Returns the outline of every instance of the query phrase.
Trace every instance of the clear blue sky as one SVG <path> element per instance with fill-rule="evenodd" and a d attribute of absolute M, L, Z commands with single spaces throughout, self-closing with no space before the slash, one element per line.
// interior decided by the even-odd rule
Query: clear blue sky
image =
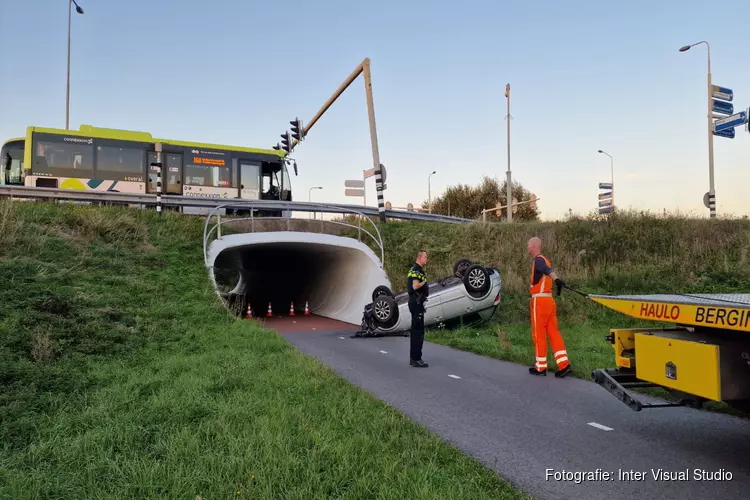
<path fill-rule="evenodd" d="M 71 123 L 149 131 L 158 137 L 264 147 L 273 146 L 295 115 L 307 122 L 360 61 L 370 56 L 381 161 L 388 166 L 387 198 L 397 207 L 427 199 L 427 176 L 433 169 L 432 195 L 455 183 L 479 184 L 483 174 L 504 178 L 506 167 L 504 84 L 512 84 L 511 166 L 514 178 L 538 195 L 544 218 L 561 218 L 569 209 L 584 213 L 597 207 L 598 182 L 610 180 L 609 158 L 596 153 L 601 147 L 615 157 L 616 204 L 654 210 L 677 210 L 707 215 L 701 198 L 708 189 L 705 44 L 679 54 L 678 47 L 702 40 L 711 42 L 713 83 L 735 90 L 734 110 L 750 108 L 749 32 L 750 1 L 736 0 L 714 3 L 681 0 L 610 2 L 579 1 L 383 1 L 366 4 L 350 1 L 148 1 L 80 0 L 86 14 L 73 17 Z M 1 139 L 20 136 L 27 125 L 65 127 L 67 0 L 0 0 Z M 324 191 L 312 191 L 313 199 L 356 204 L 358 199 L 344 197 L 344 182 L 372 166 L 363 81 L 361 75 L 316 125 L 295 152 L 300 172 L 292 181 L 297 200 L 306 200 L 310 186 L 323 185 Z M 736 139 L 715 138 L 715 169 L 719 212 L 749 213 L 746 190 L 750 182 L 750 133 L 738 126 Z M 368 179 L 367 204 L 376 206 L 374 179 Z"/>

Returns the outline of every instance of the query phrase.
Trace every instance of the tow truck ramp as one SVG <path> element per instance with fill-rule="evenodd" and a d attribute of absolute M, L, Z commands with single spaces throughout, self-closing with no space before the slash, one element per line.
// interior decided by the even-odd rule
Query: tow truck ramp
<path fill-rule="evenodd" d="M 592 379 L 633 410 L 638 411 L 645 408 L 680 406 L 699 406 L 707 401 L 722 401 L 742 411 L 750 410 L 750 334 L 750 294 L 654 294 L 650 295 L 587 295 L 593 301 L 631 317 L 674 325 L 650 328 L 611 329 L 606 339 L 613 345 L 616 368 L 593 370 Z M 638 387 L 659 387 L 683 395 L 682 400 L 676 403 L 653 404 L 642 403 L 629 389 Z"/>

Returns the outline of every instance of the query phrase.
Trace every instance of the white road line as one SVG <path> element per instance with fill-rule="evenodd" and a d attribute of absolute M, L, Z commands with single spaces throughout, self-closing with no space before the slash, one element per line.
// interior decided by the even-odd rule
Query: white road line
<path fill-rule="evenodd" d="M 383 354 L 387 354 L 387 351 L 382 350 L 378 351 Z"/>
<path fill-rule="evenodd" d="M 346 338 L 342 336 L 338 337 L 341 339 L 345 339 Z"/>
<path fill-rule="evenodd" d="M 456 376 L 458 375 L 449 374 L 448 376 L 455 379 L 459 379 L 462 377 Z"/>
<path fill-rule="evenodd" d="M 595 422 L 589 422 L 588 425 L 606 431 L 611 431 L 614 429 Z"/>

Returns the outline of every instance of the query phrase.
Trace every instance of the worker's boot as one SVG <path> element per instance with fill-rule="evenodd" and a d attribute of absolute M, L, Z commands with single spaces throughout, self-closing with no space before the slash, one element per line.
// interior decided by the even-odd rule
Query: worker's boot
<path fill-rule="evenodd" d="M 530 368 L 529 366 L 529 373 L 534 375 L 545 376 L 546 376 L 546 370 L 542 371 L 538 371 L 535 366 L 531 366 Z"/>
<path fill-rule="evenodd" d="M 572 373 L 572 368 L 570 364 L 563 369 L 555 371 L 555 377 L 560 378 L 562 378 L 571 373 Z"/>

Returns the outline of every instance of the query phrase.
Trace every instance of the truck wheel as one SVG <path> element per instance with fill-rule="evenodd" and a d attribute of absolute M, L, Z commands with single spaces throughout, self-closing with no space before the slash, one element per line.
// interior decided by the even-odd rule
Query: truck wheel
<path fill-rule="evenodd" d="M 453 272 L 456 277 L 463 278 L 465 272 L 472 264 L 470 259 L 463 258 L 456 261 L 453 267 Z"/>
<path fill-rule="evenodd" d="M 389 287 L 384 285 L 380 285 L 375 288 L 372 293 L 372 301 L 374 302 L 379 296 L 384 295 L 391 297 L 393 297 L 393 294 Z"/>
<path fill-rule="evenodd" d="M 397 310 L 397 306 L 392 297 L 385 295 L 379 295 L 373 302 L 372 311 L 376 322 L 382 325 L 390 324 L 395 317 Z"/>
<path fill-rule="evenodd" d="M 490 286 L 489 274 L 485 268 L 478 264 L 473 264 L 466 269 L 463 277 L 463 281 L 468 292 L 472 294 L 484 294 L 489 290 Z"/>

